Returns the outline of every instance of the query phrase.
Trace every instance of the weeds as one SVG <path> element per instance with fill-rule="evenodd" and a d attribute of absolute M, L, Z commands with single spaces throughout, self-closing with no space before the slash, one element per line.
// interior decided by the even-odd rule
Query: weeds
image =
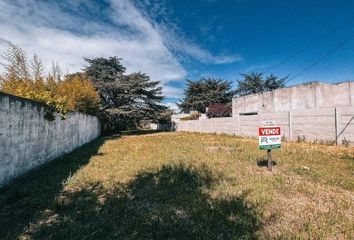
<path fill-rule="evenodd" d="M 306 137 L 304 136 L 297 136 L 297 141 L 295 142 L 302 143 L 306 142 Z"/>
<path fill-rule="evenodd" d="M 351 145 L 351 141 L 346 139 L 345 136 L 342 140 L 342 145 L 345 147 L 349 147 Z"/>
<path fill-rule="evenodd" d="M 265 152 L 258 149 L 257 140 L 248 138 L 237 138 L 225 135 L 178 133 L 157 133 L 128 136 L 124 135 L 114 138 L 102 138 L 67 155 L 50 163 L 46 166 L 19 179 L 0 191 L 0 239 L 181 239 L 349 239 L 353 236 L 354 208 L 353 200 L 354 186 L 353 178 L 354 166 L 354 148 L 285 142 L 280 150 L 273 150 L 273 158 L 276 163 L 271 174 L 264 168 L 257 166 L 265 156 Z"/>

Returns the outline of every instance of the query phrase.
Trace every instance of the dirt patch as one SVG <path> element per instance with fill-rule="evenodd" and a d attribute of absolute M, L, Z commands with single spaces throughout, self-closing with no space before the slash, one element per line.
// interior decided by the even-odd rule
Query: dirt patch
<path fill-rule="evenodd" d="M 222 152 L 231 153 L 237 151 L 237 149 L 232 147 L 220 146 L 208 146 L 210 147 L 206 147 L 206 151 L 210 153 Z"/>

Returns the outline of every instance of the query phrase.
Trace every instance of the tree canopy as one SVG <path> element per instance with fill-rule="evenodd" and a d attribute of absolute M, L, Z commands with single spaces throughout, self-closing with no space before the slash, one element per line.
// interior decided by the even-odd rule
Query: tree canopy
<path fill-rule="evenodd" d="M 237 80 L 238 86 L 235 92 L 237 96 L 243 96 L 251 94 L 259 93 L 267 91 L 270 91 L 275 89 L 284 87 L 287 77 L 281 78 L 276 77 L 272 74 L 268 76 L 264 79 L 264 77 L 262 73 L 248 73 L 246 74 L 240 74 L 244 77 L 243 78 L 242 80 Z"/>
<path fill-rule="evenodd" d="M 146 74 L 140 73 L 125 74 L 125 67 L 120 63 L 121 59 L 114 57 L 108 58 L 101 58 L 85 59 L 89 64 L 84 70 L 87 75 L 94 85 L 100 95 L 101 101 L 100 115 L 104 121 L 104 130 L 107 132 L 113 132 L 135 127 L 143 120 L 158 120 L 158 115 L 167 109 L 161 103 L 164 98 L 162 95 L 162 89 L 159 85 L 159 81 L 153 81 Z"/>
<path fill-rule="evenodd" d="M 206 113 L 206 109 L 210 104 L 217 103 L 226 103 L 231 102 L 234 93 L 231 89 L 231 82 L 219 79 L 207 78 L 203 78 L 197 81 L 187 80 L 187 85 L 184 91 L 185 96 L 182 100 L 178 105 L 180 109 L 184 112 L 197 111 L 202 113 Z"/>
<path fill-rule="evenodd" d="M 66 112 L 75 110 L 81 112 L 91 114 L 97 113 L 100 101 L 97 93 L 91 82 L 83 75 L 72 74 L 62 77 L 60 71 L 58 64 L 52 64 L 52 72 L 45 74 L 43 64 L 37 55 L 34 55 L 32 59 L 28 59 L 26 52 L 16 45 L 10 44 L 9 49 L 3 54 L 1 63 L 5 70 L 0 76 L 0 90 L 6 93 L 42 102 L 48 105 L 51 110 L 51 117 L 53 112 L 59 112 L 64 118 Z"/>

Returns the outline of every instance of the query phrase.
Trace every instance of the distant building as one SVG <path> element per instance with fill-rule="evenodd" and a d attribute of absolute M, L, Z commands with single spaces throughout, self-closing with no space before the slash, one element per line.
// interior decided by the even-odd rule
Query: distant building
<path fill-rule="evenodd" d="M 149 129 L 154 130 L 171 130 L 171 124 L 167 124 L 155 123 L 150 123 L 149 125 Z"/>

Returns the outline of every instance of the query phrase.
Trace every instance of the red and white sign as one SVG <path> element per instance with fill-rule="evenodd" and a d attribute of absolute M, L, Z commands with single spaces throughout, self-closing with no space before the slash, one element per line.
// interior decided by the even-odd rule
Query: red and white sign
<path fill-rule="evenodd" d="M 280 148 L 281 146 L 281 131 L 280 127 L 260 127 L 259 130 L 259 145 L 260 149 L 264 150 Z"/>
<path fill-rule="evenodd" d="M 281 135 L 280 127 L 263 127 L 259 128 L 259 136 L 268 136 Z"/>

